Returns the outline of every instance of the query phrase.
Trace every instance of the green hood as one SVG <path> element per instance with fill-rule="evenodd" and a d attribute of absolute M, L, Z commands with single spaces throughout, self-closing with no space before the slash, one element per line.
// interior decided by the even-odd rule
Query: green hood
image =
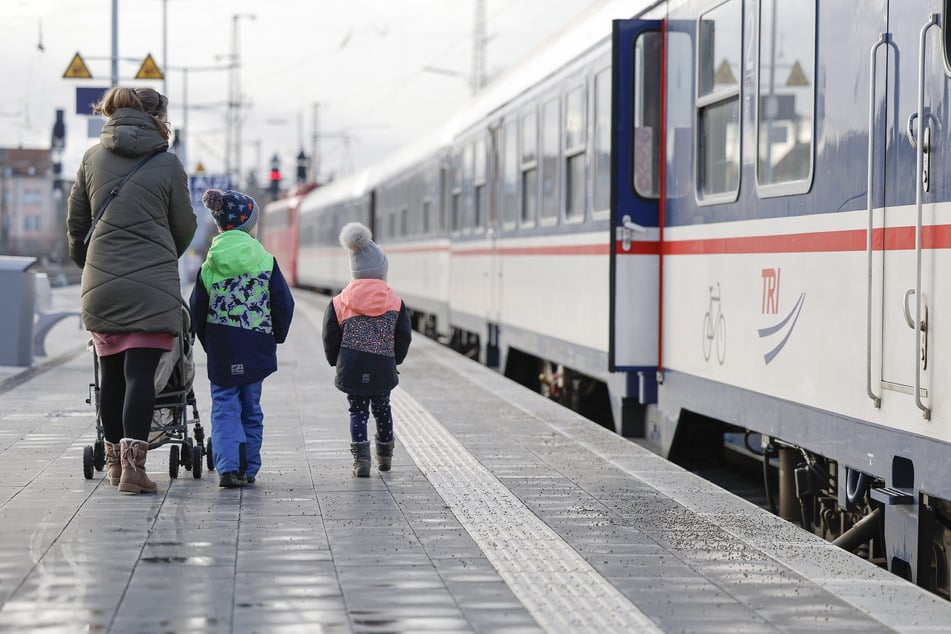
<path fill-rule="evenodd" d="M 273 267 L 273 256 L 266 251 L 262 244 L 248 233 L 238 230 L 230 230 L 220 233 L 214 237 L 209 248 L 202 274 L 202 279 L 207 289 L 217 282 L 244 274 L 271 271 Z"/>

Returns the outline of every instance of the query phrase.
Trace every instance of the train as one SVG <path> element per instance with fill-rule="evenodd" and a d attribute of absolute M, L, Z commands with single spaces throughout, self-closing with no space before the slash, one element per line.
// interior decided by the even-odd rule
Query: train
<path fill-rule="evenodd" d="M 294 232 L 278 259 L 290 261 L 295 285 L 334 293 L 350 281 L 347 256 L 337 239 L 345 222 L 364 221 L 390 258 L 389 282 L 404 300 L 416 329 L 628 436 L 652 443 L 669 459 L 721 458 L 729 439 L 764 466 L 770 503 L 784 517 L 946 598 L 951 594 L 951 402 L 939 388 L 951 384 L 951 360 L 942 353 L 951 334 L 951 238 L 951 56 L 947 17 L 951 0 L 859 0 L 849 3 L 782 0 L 688 0 L 649 2 L 605 1 L 529 60 L 493 82 L 446 123 L 370 168 L 315 188 L 293 200 L 293 222 L 273 233 L 270 206 L 262 219 L 264 241 Z"/>

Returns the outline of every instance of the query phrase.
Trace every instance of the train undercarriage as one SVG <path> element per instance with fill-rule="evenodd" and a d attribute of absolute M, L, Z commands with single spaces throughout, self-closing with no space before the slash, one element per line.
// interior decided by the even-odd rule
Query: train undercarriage
<path fill-rule="evenodd" d="M 826 457 L 799 446 L 684 411 L 668 459 L 713 481 L 724 478 L 720 470 L 743 471 L 749 477 L 744 481 L 759 480 L 761 495 L 745 495 L 739 491 L 734 492 L 769 509 L 775 514 L 946 599 L 951 599 L 951 502 L 922 494 L 887 486 L 883 479 L 849 469 Z M 717 482 L 724 488 L 734 489 L 729 482 Z"/>

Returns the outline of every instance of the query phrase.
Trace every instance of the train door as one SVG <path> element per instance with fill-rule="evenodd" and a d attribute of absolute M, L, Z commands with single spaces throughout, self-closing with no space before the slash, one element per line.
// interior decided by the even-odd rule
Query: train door
<path fill-rule="evenodd" d="M 902 404 L 901 409 L 930 419 L 930 377 L 934 351 L 929 344 L 930 326 L 935 304 L 933 229 L 935 218 L 934 204 L 944 184 L 944 156 L 946 144 L 938 135 L 947 135 L 946 125 L 939 116 L 947 107 L 948 77 L 945 71 L 944 40 L 939 17 L 943 0 L 892 0 L 888 5 L 888 31 L 872 49 L 872 58 L 880 68 L 875 83 L 885 76 L 884 90 L 871 89 L 877 96 L 886 123 L 873 125 L 870 145 L 875 154 L 869 164 L 871 195 L 884 196 L 882 258 L 882 390 Z M 881 165 L 884 173 L 879 186 L 873 177 L 876 164 Z"/>
<path fill-rule="evenodd" d="M 613 27 L 612 74 L 611 218 L 613 235 L 610 254 L 610 319 L 609 364 L 611 370 L 635 373 L 640 377 L 636 396 L 640 403 L 654 402 L 656 390 L 656 371 L 658 367 L 659 279 L 660 270 L 659 247 L 660 233 L 659 206 L 662 190 L 663 30 L 660 20 L 614 20 Z"/>
<path fill-rule="evenodd" d="M 498 367 L 500 363 L 499 334 L 499 326 L 501 321 L 502 289 L 502 262 L 499 246 L 501 235 L 501 225 L 499 217 L 499 151 L 500 121 L 488 127 L 485 138 L 486 146 L 486 182 L 482 195 L 485 199 L 484 203 L 477 199 L 477 204 L 483 204 L 487 207 L 485 211 L 486 237 L 489 254 L 486 306 L 486 319 L 487 325 L 485 357 L 486 366 Z"/>

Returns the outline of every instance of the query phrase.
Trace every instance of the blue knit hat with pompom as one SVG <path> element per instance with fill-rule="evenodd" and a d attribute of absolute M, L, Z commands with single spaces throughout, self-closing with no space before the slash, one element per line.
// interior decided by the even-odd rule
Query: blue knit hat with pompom
<path fill-rule="evenodd" d="M 251 231 L 257 223 L 259 215 L 257 203 L 248 195 L 238 192 L 229 190 L 209 189 L 203 194 L 202 201 L 205 207 L 210 210 L 218 227 L 223 231 L 235 229 L 247 232 Z"/>

